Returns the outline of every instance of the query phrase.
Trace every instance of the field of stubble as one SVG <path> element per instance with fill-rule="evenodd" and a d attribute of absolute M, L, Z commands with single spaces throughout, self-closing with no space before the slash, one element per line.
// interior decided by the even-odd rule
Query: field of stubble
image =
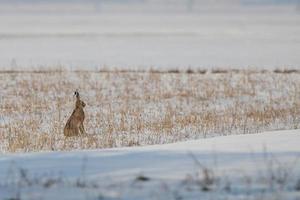
<path fill-rule="evenodd" d="M 214 70 L 210 71 L 192 71 L 180 72 L 175 70 L 162 73 L 155 71 L 146 72 L 114 71 L 83 71 L 71 72 L 59 71 L 15 72 L 0 72 L 1 93 L 0 116 L 0 152 L 21 152 L 103 148 L 166 143 L 219 135 L 255 133 L 267 130 L 286 129 L 300 128 L 300 73 L 296 71 L 233 71 Z M 82 99 L 88 105 L 85 107 L 86 119 L 84 123 L 88 135 L 66 139 L 63 135 L 63 128 L 74 107 L 75 99 L 72 92 L 78 88 Z"/>

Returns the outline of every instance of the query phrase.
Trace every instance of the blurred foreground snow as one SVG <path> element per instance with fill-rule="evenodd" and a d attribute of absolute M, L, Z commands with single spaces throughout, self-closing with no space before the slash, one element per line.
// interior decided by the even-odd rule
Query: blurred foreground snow
<path fill-rule="evenodd" d="M 55 152 L 20 154 L 8 154 L 0 157 L 0 199 L 81 199 L 200 199 L 249 199 L 299 199 L 300 195 L 299 187 L 300 175 L 299 159 L 300 153 L 299 141 L 300 137 L 299 130 L 267 132 L 259 134 L 226 136 L 164 145 L 157 145 L 140 147 L 66 152 Z"/>

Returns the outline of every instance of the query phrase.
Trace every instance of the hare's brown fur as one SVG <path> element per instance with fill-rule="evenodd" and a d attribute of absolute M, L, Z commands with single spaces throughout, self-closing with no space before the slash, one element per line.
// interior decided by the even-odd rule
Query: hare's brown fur
<path fill-rule="evenodd" d="M 73 112 L 67 122 L 64 128 L 64 135 L 68 137 L 73 136 L 77 136 L 86 134 L 83 124 L 85 117 L 85 115 L 83 109 L 84 108 L 86 104 L 81 100 L 80 99 L 79 93 L 76 91 L 75 93 L 76 97 L 76 101 L 75 108 Z"/>

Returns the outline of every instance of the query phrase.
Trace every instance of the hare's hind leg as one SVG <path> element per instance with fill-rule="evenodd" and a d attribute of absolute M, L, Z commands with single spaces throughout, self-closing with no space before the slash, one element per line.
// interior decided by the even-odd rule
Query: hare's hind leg
<path fill-rule="evenodd" d="M 85 135 L 86 133 L 82 122 L 79 127 L 79 129 L 82 135 Z"/>
<path fill-rule="evenodd" d="M 79 136 L 80 134 L 79 128 L 80 129 L 79 127 L 78 127 L 74 127 L 72 130 L 72 136 Z"/>
<path fill-rule="evenodd" d="M 71 128 L 67 130 L 64 134 L 66 137 L 78 136 L 79 135 L 79 131 L 78 128 Z"/>
<path fill-rule="evenodd" d="M 71 129 L 70 128 L 66 126 L 64 129 L 64 136 L 69 137 L 71 136 Z"/>

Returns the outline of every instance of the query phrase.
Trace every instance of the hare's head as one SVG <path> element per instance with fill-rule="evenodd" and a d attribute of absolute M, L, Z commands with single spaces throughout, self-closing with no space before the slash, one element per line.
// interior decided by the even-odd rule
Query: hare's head
<path fill-rule="evenodd" d="M 76 103 L 76 107 L 82 107 L 82 108 L 86 106 L 87 105 L 83 102 L 85 101 L 79 100 L 77 100 Z"/>
<path fill-rule="evenodd" d="M 79 99 L 77 99 L 76 102 L 75 106 L 77 107 L 75 108 L 82 108 L 86 106 L 86 104 L 84 103 L 85 102 Z"/>
<path fill-rule="evenodd" d="M 81 107 L 82 108 L 86 106 L 86 105 L 81 99 L 80 101 L 80 96 L 78 91 L 77 89 L 74 93 L 74 97 L 75 95 L 77 99 L 76 102 L 76 107 L 79 108 Z"/>

